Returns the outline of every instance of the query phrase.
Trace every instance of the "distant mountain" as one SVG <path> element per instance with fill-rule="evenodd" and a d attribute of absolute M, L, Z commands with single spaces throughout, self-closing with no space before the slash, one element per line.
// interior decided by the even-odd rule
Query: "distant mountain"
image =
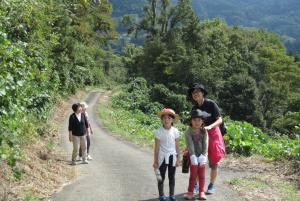
<path fill-rule="evenodd" d="M 192 6 L 198 16 L 202 19 L 206 19 L 218 17 L 223 18 L 229 25 L 238 25 L 246 27 L 250 27 L 263 28 L 281 35 L 282 36 L 282 40 L 290 51 L 300 54 L 300 0 L 191 0 Z M 113 15 L 115 18 L 119 18 L 124 15 L 131 14 L 135 14 L 141 16 L 143 12 L 143 6 L 147 0 L 109 0 L 113 5 Z M 170 0 L 175 4 L 177 0 Z M 125 31 L 123 28 L 118 31 Z"/>
<path fill-rule="evenodd" d="M 282 35 L 282 39 L 289 50 L 300 54 L 300 0 L 212 0 L 192 0 L 192 5 L 198 16 L 203 19 L 219 17 L 224 19 L 229 25 L 239 25 L 247 27 L 251 27 L 264 28 L 268 30 Z"/>

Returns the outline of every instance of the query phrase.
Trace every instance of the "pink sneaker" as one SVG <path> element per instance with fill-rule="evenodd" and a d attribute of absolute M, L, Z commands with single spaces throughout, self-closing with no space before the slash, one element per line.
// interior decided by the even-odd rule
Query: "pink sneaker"
<path fill-rule="evenodd" d="M 200 192 L 199 197 L 200 200 L 206 200 L 207 199 L 205 193 L 206 192 Z"/>
<path fill-rule="evenodd" d="M 186 195 L 185 193 L 183 197 L 187 200 L 192 200 L 193 198 L 193 192 L 187 192 Z"/>

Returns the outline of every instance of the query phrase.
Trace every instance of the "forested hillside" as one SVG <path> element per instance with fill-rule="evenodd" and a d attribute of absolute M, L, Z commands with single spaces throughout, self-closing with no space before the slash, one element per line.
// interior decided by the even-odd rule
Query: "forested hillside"
<path fill-rule="evenodd" d="M 204 21 L 198 19 L 188 1 L 181 1 L 172 8 L 169 1 L 151 1 L 145 8 L 146 12 L 142 20 L 138 22 L 134 21 L 128 30 L 134 34 L 142 32 L 147 34 L 145 45 L 142 49 L 131 45 L 125 49 L 126 65 L 131 76 L 142 76 L 154 85 L 153 100 L 175 108 L 179 113 L 187 110 L 187 104 L 184 97 L 188 86 L 193 82 L 198 81 L 204 84 L 210 92 L 210 96 L 218 101 L 225 115 L 229 115 L 232 119 L 248 121 L 265 130 L 275 131 L 295 137 L 299 132 L 300 112 L 300 71 L 299 64 L 294 57 L 287 55 L 285 48 L 277 35 L 261 30 L 232 27 L 217 19 Z M 167 101 L 161 97 L 168 97 L 168 89 L 175 93 L 170 95 L 172 100 Z"/>
<path fill-rule="evenodd" d="M 223 19 L 230 25 L 238 25 L 246 27 L 250 27 L 263 28 L 281 35 L 281 39 L 289 50 L 295 53 L 300 54 L 300 4 L 298 0 L 286 0 L 282 1 L 272 0 L 266 0 L 262 1 L 256 0 L 217 0 L 213 1 L 207 0 L 193 0 L 191 1 L 193 9 L 201 19 L 210 19 L 218 17 Z M 146 4 L 146 0 L 126 0 L 122 1 L 118 0 L 111 0 L 114 9 L 113 14 L 116 18 L 120 17 L 123 15 L 133 14 L 142 15 L 142 4 Z M 175 4 L 177 0 L 170 1 Z"/>
<path fill-rule="evenodd" d="M 231 25 L 241 25 L 247 27 L 252 27 L 263 28 L 276 33 L 282 35 L 282 39 L 289 50 L 300 54 L 300 2 L 297 0 L 284 0 L 280 1 L 276 0 L 262 0 L 264 1 L 256 0 L 217 0 L 213 1 L 207 0 L 193 0 L 192 2 L 194 10 L 196 11 L 197 15 L 204 19 L 219 17 L 224 18 L 227 23 Z"/>

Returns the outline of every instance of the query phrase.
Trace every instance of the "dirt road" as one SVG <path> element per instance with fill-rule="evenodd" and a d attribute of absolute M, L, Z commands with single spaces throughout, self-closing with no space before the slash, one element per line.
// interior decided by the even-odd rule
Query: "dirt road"
<path fill-rule="evenodd" d="M 94 133 L 91 140 L 91 154 L 94 159 L 87 165 L 78 165 L 74 167 L 77 175 L 74 181 L 67 185 L 59 192 L 52 196 L 51 201 L 153 201 L 157 200 L 157 187 L 152 165 L 153 160 L 152 151 L 136 147 L 129 143 L 123 142 L 110 135 L 107 131 L 101 127 L 101 121 L 98 116 L 98 100 L 104 95 L 97 92 L 93 92 L 88 95 L 86 100 L 89 105 L 88 113 L 89 113 Z M 217 193 L 213 195 L 208 195 L 208 200 L 215 201 L 239 201 L 244 199 L 239 198 L 238 194 L 226 186 L 224 182 L 232 178 L 239 177 L 240 173 L 221 168 L 217 183 Z M 181 174 L 181 168 L 178 168 L 176 175 L 176 193 L 178 200 L 183 200 L 182 195 L 186 192 L 188 180 L 188 174 Z M 61 146 L 70 154 L 72 150 L 72 144 L 68 142 L 67 121 L 62 124 L 61 133 Z M 168 194 L 168 188 L 166 184 L 166 194 Z M 207 180 L 209 178 L 207 173 Z"/>

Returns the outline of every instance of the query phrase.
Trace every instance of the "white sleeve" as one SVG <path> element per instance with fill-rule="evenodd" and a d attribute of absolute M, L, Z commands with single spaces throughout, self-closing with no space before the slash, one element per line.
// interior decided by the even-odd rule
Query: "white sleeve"
<path fill-rule="evenodd" d="M 155 138 L 160 140 L 161 138 L 161 134 L 160 130 L 156 130 L 158 131 L 155 131 Z"/>
<path fill-rule="evenodd" d="M 180 136 L 179 130 L 177 129 L 175 129 L 175 139 L 178 139 Z"/>

